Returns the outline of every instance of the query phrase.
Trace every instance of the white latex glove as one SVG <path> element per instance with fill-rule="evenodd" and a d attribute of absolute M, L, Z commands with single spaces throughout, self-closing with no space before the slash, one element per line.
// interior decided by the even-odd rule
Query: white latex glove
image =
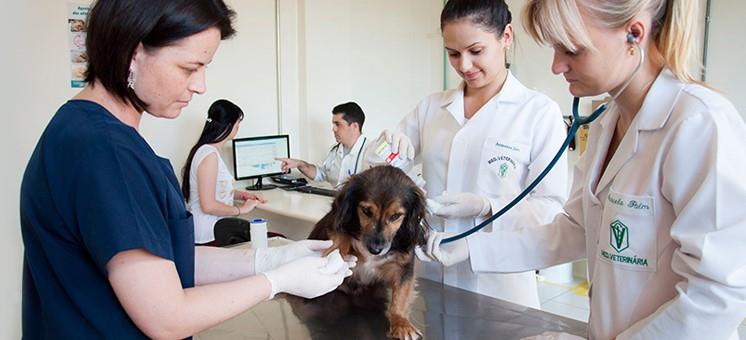
<path fill-rule="evenodd" d="M 443 192 L 443 194 L 435 198 L 434 201 L 442 205 L 438 207 L 433 207 L 435 211 L 432 212 L 438 216 L 446 218 L 463 217 L 479 217 L 487 215 L 491 209 L 491 203 L 486 197 L 476 194 L 467 192 L 453 193 Z"/>
<path fill-rule="evenodd" d="M 574 335 L 568 333 L 560 332 L 547 331 L 539 335 L 521 338 L 520 340 L 586 340 L 584 338 Z"/>
<path fill-rule="evenodd" d="M 271 287 L 271 293 L 268 299 L 272 299 L 277 293 L 286 293 L 306 298 L 314 298 L 323 295 L 332 291 L 342 284 L 343 279 L 353 274 L 350 268 L 355 267 L 355 262 L 341 262 L 341 267 L 336 261 L 331 265 L 326 257 L 307 256 L 262 273 L 269 280 Z M 338 270 L 331 272 L 327 267 L 328 263 L 331 266 L 339 266 Z"/>
<path fill-rule="evenodd" d="M 321 272 L 325 274 L 330 274 L 335 273 L 341 269 L 346 264 L 341 255 L 338 248 L 333 251 L 333 252 L 326 256 L 327 261 L 325 267 L 321 268 Z"/>
<path fill-rule="evenodd" d="M 431 231 L 428 237 L 426 248 L 422 250 L 419 246 L 415 248 L 415 253 L 420 260 L 426 262 L 435 261 L 439 262 L 445 266 L 450 266 L 467 260 L 469 256 L 468 244 L 465 238 L 441 245 L 441 241 L 449 236 L 442 232 Z"/>
<path fill-rule="evenodd" d="M 328 240 L 302 240 L 278 247 L 260 248 L 256 249 L 255 254 L 255 273 L 261 273 L 270 270 L 297 259 L 308 256 L 321 257 L 323 251 L 332 246 L 332 241 Z"/>
<path fill-rule="evenodd" d="M 403 159 L 412 160 L 415 156 L 415 150 L 410 139 L 406 135 L 402 133 L 388 130 L 383 130 L 381 134 L 387 142 L 391 144 L 391 151 L 400 153 L 399 154 L 398 158 Z"/>

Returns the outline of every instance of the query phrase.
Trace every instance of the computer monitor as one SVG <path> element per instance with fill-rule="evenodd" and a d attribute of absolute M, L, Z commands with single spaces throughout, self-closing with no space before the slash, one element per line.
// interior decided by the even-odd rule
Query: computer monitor
<path fill-rule="evenodd" d="M 262 184 L 262 177 L 283 174 L 281 161 L 276 160 L 276 158 L 289 158 L 289 135 L 273 135 L 271 136 L 265 136 L 233 139 L 234 172 L 236 180 L 249 179 L 256 179 L 256 183 L 252 186 L 247 187 L 248 190 L 266 190 L 276 188 L 275 185 Z"/>

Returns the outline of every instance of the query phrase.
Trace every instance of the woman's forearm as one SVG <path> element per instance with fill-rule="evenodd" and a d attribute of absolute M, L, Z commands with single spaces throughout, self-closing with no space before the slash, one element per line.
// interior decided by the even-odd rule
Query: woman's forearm
<path fill-rule="evenodd" d="M 171 339 L 187 337 L 229 319 L 267 299 L 271 293 L 270 283 L 264 275 L 254 275 L 235 280 L 183 289 L 181 280 L 173 262 L 153 255 L 141 249 L 135 249 L 117 254 L 107 265 L 110 283 L 118 299 L 128 315 L 133 321 L 148 337 L 156 339 Z M 239 255 L 233 260 L 231 254 L 224 257 L 229 261 L 237 261 L 244 257 Z M 204 258 L 216 260 L 221 253 L 214 252 L 213 257 Z M 223 268 L 224 275 L 232 274 Z"/>
<path fill-rule="evenodd" d="M 201 285 L 229 281 L 249 276 L 255 274 L 255 251 L 252 249 L 238 249 L 198 246 L 195 249 L 195 285 Z"/>
<path fill-rule="evenodd" d="M 235 216 L 240 215 L 240 210 L 238 207 L 220 202 L 216 200 L 211 201 L 213 202 L 208 202 L 200 201 L 200 207 L 203 212 L 207 214 L 218 216 Z"/>

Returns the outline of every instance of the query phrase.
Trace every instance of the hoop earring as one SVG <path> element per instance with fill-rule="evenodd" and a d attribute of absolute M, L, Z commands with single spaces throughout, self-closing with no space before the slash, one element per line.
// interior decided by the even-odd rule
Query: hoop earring
<path fill-rule="evenodd" d="M 127 82 L 127 87 L 133 90 L 134 90 L 134 86 L 136 81 L 135 77 L 132 71 L 133 70 L 130 70 L 128 75 Z"/>

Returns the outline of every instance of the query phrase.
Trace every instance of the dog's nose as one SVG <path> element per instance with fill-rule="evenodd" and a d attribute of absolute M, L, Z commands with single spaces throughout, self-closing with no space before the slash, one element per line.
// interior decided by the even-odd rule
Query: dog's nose
<path fill-rule="evenodd" d="M 376 235 L 376 236 L 369 238 L 367 244 L 367 248 L 370 253 L 374 255 L 376 255 L 380 254 L 383 249 L 385 245 L 385 241 L 381 235 Z"/>
<path fill-rule="evenodd" d="M 383 249 L 383 247 L 373 247 L 369 246 L 368 249 L 369 251 L 372 255 L 376 255 L 380 254 Z"/>

